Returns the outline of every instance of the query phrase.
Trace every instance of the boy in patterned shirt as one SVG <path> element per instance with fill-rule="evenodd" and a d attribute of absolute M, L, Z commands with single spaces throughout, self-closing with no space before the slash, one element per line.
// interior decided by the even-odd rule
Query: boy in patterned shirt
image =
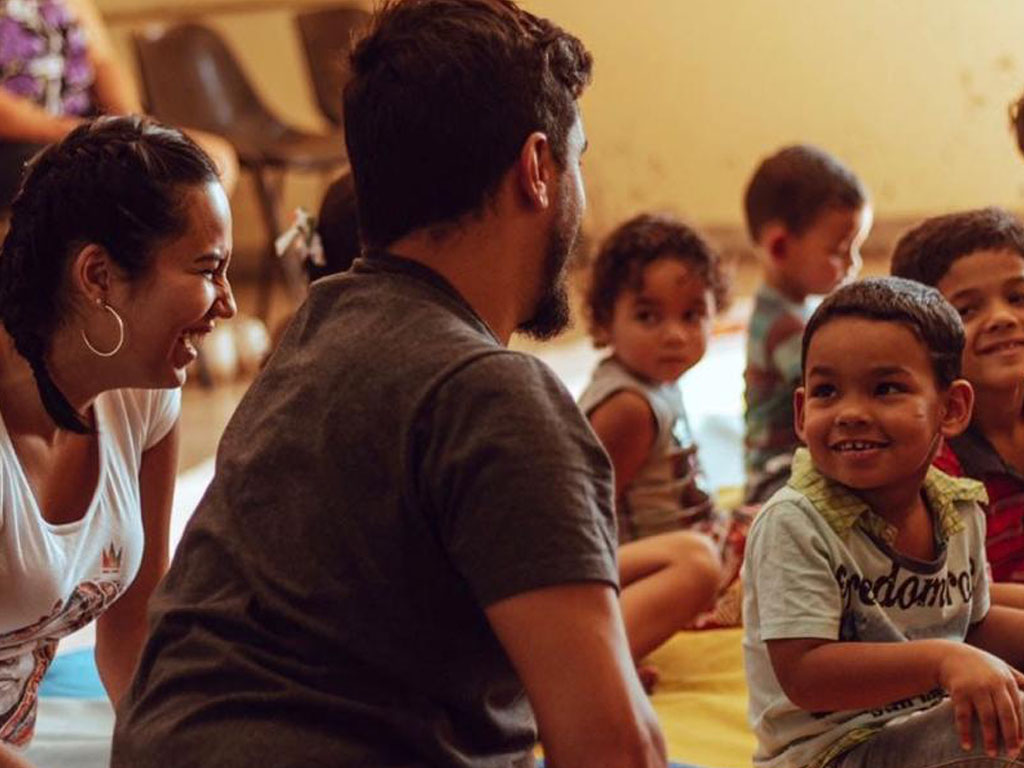
<path fill-rule="evenodd" d="M 829 293 L 846 278 L 855 276 L 861 265 L 859 249 L 871 227 L 872 211 L 865 189 L 853 173 L 825 151 L 805 144 L 783 148 L 760 163 L 746 190 L 744 204 L 748 231 L 757 248 L 764 271 L 764 281 L 756 293 L 749 328 L 746 369 L 745 458 L 747 478 L 745 502 L 762 503 L 787 481 L 793 453 L 799 444 L 793 428 L 793 392 L 800 380 L 800 345 L 803 328 L 814 307 L 807 298 Z"/>

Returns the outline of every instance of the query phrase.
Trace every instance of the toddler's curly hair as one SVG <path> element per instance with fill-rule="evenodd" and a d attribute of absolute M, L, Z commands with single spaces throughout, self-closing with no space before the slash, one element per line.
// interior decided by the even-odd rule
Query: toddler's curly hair
<path fill-rule="evenodd" d="M 712 292 L 715 302 L 715 311 L 720 312 L 728 306 L 730 286 L 717 252 L 695 231 L 670 213 L 642 213 L 628 220 L 615 229 L 603 242 L 592 264 L 589 284 L 585 299 L 589 331 L 593 336 L 611 323 L 615 302 L 624 289 L 640 290 L 644 268 L 653 261 L 664 257 L 677 259 L 694 268 Z"/>

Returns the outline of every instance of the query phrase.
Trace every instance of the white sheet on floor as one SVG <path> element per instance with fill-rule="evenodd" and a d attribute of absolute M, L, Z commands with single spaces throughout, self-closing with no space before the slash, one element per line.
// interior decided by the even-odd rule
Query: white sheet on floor
<path fill-rule="evenodd" d="M 114 713 L 108 700 L 61 698 L 40 698 L 35 737 L 24 755 L 34 768 L 108 768 L 110 756 L 110 740 L 114 722 Z"/>

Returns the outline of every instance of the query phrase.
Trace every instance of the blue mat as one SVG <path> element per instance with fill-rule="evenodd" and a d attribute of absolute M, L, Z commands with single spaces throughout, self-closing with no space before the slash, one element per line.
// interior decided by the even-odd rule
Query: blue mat
<path fill-rule="evenodd" d="M 107 695 L 95 665 L 93 649 L 87 648 L 57 655 L 41 682 L 39 693 L 40 697 L 57 697 L 83 699 L 105 699 Z"/>

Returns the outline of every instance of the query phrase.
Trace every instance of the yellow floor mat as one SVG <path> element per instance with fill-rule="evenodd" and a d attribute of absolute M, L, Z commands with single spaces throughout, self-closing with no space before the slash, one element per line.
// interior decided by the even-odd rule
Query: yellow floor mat
<path fill-rule="evenodd" d="M 644 661 L 659 670 L 661 678 L 651 698 L 666 740 L 670 760 L 715 768 L 750 768 L 755 741 L 747 723 L 747 690 L 742 657 L 742 628 L 679 633 Z"/>

